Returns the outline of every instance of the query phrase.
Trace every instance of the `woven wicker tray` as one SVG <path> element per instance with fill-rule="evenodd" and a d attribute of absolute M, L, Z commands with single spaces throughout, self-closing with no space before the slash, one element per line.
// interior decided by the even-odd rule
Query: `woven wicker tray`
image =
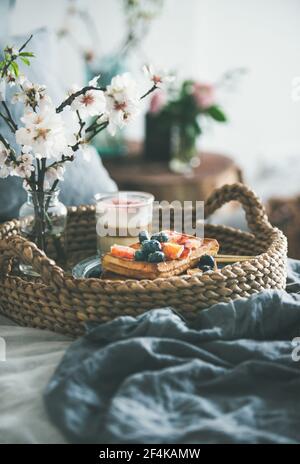
<path fill-rule="evenodd" d="M 281 231 L 271 226 L 261 203 L 253 192 L 241 183 L 226 185 L 215 191 L 206 202 L 205 215 L 207 217 L 224 204 L 232 200 L 239 201 L 244 208 L 250 232 L 244 232 L 229 227 L 214 225 L 205 225 L 205 236 L 217 239 L 221 246 L 221 252 L 226 254 L 247 255 L 256 255 L 256 259 L 225 266 L 221 271 L 194 276 L 185 275 L 166 279 L 112 281 L 96 279 L 75 279 L 59 267 L 32 243 L 18 235 L 19 224 L 17 219 L 0 225 L 0 312 L 24 326 L 31 326 L 77 336 L 84 332 L 84 322 L 89 320 L 105 322 L 121 315 L 138 315 L 149 309 L 167 306 L 172 306 L 188 319 L 193 319 L 198 310 L 219 302 L 249 296 L 264 289 L 284 289 L 286 282 L 286 270 L 287 240 Z M 94 254 L 96 249 L 95 211 L 93 206 L 70 207 L 67 232 L 68 244 L 68 252 L 74 262 Z M 32 265 L 41 277 L 31 281 L 17 273 L 15 263 L 21 260 Z"/>

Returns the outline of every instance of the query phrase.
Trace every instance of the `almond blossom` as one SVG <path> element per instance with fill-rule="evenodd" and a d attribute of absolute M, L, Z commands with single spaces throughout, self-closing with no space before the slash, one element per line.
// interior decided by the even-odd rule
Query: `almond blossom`
<path fill-rule="evenodd" d="M 15 143 L 20 146 L 15 149 L 0 135 L 0 167 L 1 177 L 15 175 L 24 178 L 24 185 L 34 191 L 51 188 L 59 180 L 63 179 L 64 169 L 67 163 L 74 160 L 75 156 L 81 155 L 85 159 L 91 158 L 92 150 L 88 144 L 98 133 L 107 128 L 111 134 L 115 134 L 116 130 L 124 126 L 134 119 L 140 110 L 141 100 L 147 96 L 157 88 L 154 84 L 144 95 L 139 96 L 136 83 L 128 73 L 115 76 L 106 88 L 101 88 L 99 84 L 100 76 L 95 76 L 86 86 L 74 88 L 56 108 L 47 93 L 46 86 L 31 82 L 19 72 L 19 60 L 28 65 L 33 54 L 24 50 L 32 37 L 31 35 L 22 46 L 17 50 L 11 47 L 7 48 L 0 63 L 0 116 L 5 122 L 10 130 L 15 136 Z M 24 110 L 20 126 L 15 120 L 10 108 L 11 103 L 23 103 Z M 9 102 L 5 101 L 7 85 L 17 87 Z M 157 83 L 165 79 L 152 79 Z M 88 122 L 89 117 L 95 117 L 92 121 Z"/>
<path fill-rule="evenodd" d="M 19 54 L 19 50 L 16 47 L 12 46 L 6 46 L 4 50 L 5 53 L 10 55 L 16 58 Z"/>
<path fill-rule="evenodd" d="M 16 140 L 18 144 L 23 145 L 30 146 L 33 152 L 38 159 L 45 158 L 50 158 L 59 159 L 62 155 L 66 155 L 70 152 L 70 148 L 67 143 L 64 123 L 61 115 L 56 113 L 55 108 L 51 105 L 43 105 L 38 107 L 35 112 L 29 108 L 21 119 L 25 126 L 20 128 L 16 132 Z"/>
<path fill-rule="evenodd" d="M 100 90 L 89 90 L 75 99 L 71 105 L 72 109 L 80 112 L 81 117 L 85 119 L 89 117 L 97 116 L 98 115 L 105 111 L 105 106 L 106 102 L 105 101 L 104 92 Z"/>
<path fill-rule="evenodd" d="M 21 156 L 18 160 L 18 162 L 14 169 L 13 174 L 18 176 L 22 178 L 29 178 L 34 170 L 33 161 L 34 159 L 32 155 L 28 153 L 26 153 L 21 155 Z"/>
<path fill-rule="evenodd" d="M 104 93 L 100 88 L 98 90 L 98 81 L 101 76 L 97 76 L 89 82 L 89 87 L 95 87 L 88 90 L 74 99 L 70 106 L 74 110 L 80 112 L 80 116 L 84 119 L 102 114 L 105 110 L 106 104 Z M 80 90 L 74 88 L 73 93 L 77 90 Z"/>
<path fill-rule="evenodd" d="M 165 70 L 156 70 L 153 66 L 149 65 L 144 65 L 143 70 L 145 74 L 156 87 L 160 87 L 167 84 L 172 82 L 175 80 L 175 76 L 169 73 Z"/>
<path fill-rule="evenodd" d="M 106 112 L 108 119 L 108 130 L 112 136 L 116 133 L 117 128 L 122 128 L 136 117 L 140 110 L 140 100 L 136 83 L 128 72 L 123 74 L 115 76 L 112 80 L 110 85 L 108 86 L 105 94 L 106 98 Z"/>
<path fill-rule="evenodd" d="M 45 103 L 51 103 L 51 99 L 46 93 L 46 86 L 37 84 L 34 84 L 27 80 L 23 80 L 25 81 L 19 84 L 21 88 L 21 92 L 16 93 L 12 98 L 12 103 L 14 104 L 18 102 L 22 102 L 25 106 L 29 106 L 34 109 L 35 109 L 38 104 Z"/>
<path fill-rule="evenodd" d="M 22 74 L 20 74 L 17 76 L 12 72 L 9 70 L 6 72 L 5 79 L 7 84 L 11 87 L 18 85 L 22 85 L 25 80 L 25 76 Z"/>

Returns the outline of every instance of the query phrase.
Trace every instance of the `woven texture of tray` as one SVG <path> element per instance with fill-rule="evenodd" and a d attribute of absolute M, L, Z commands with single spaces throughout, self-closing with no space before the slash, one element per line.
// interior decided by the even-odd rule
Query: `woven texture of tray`
<path fill-rule="evenodd" d="M 204 236 L 218 239 L 221 246 L 220 252 L 224 254 L 255 255 L 256 259 L 225 266 L 222 270 L 201 275 L 171 277 L 166 279 L 110 281 L 93 278 L 87 279 L 75 279 L 59 267 L 32 243 L 18 235 L 18 220 L 7 222 L 0 226 L 0 312 L 24 326 L 31 326 L 77 336 L 84 332 L 84 323 L 89 320 L 94 321 L 105 322 L 122 315 L 136 316 L 149 309 L 172 306 L 189 320 L 193 319 L 197 311 L 219 302 L 226 302 L 268 289 L 284 289 L 286 284 L 286 272 L 287 240 L 281 231 L 271 226 L 261 203 L 254 193 L 243 184 L 238 183 L 224 186 L 214 192 L 205 204 L 205 218 L 224 204 L 232 200 L 240 202 L 245 212 L 250 232 L 245 232 L 224 226 L 206 224 Z M 93 255 L 96 249 L 95 210 L 93 206 L 69 207 L 68 230 L 67 229 L 68 251 L 74 261 Z M 33 281 L 18 274 L 16 264 L 19 260 L 29 264 L 41 275 Z"/>

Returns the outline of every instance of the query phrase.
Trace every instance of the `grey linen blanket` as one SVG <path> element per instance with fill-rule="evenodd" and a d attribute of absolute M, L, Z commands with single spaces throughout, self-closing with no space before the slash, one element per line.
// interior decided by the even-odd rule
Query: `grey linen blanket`
<path fill-rule="evenodd" d="M 46 390 L 45 403 L 51 419 L 72 443 L 162 443 L 198 444 L 207 443 L 300 443 L 300 361 L 296 362 L 297 348 L 291 341 L 300 335 L 300 270 L 300 262 L 291 261 L 289 272 L 291 293 L 270 290 L 229 304 L 221 303 L 198 313 L 196 321 L 190 326 L 170 308 L 153 310 L 136 318 L 125 316 L 103 325 L 90 326 L 87 334 L 70 346 Z"/>

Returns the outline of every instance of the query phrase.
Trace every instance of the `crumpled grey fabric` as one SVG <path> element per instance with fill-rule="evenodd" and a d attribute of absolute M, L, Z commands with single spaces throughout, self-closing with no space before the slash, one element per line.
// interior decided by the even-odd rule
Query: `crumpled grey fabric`
<path fill-rule="evenodd" d="M 300 294 L 269 290 L 228 304 L 222 303 L 200 312 L 193 326 L 189 327 L 184 320 L 169 308 L 153 310 L 136 318 L 127 316 L 120 317 L 106 324 L 89 327 L 89 332 L 70 346 L 45 392 L 45 402 L 48 413 L 53 422 L 72 443 L 163 443 L 197 444 L 208 443 L 300 443 L 300 363 L 292 360 L 293 339 L 300 336 Z M 290 285 L 296 286 L 299 281 L 300 263 L 293 261 L 290 265 Z"/>

